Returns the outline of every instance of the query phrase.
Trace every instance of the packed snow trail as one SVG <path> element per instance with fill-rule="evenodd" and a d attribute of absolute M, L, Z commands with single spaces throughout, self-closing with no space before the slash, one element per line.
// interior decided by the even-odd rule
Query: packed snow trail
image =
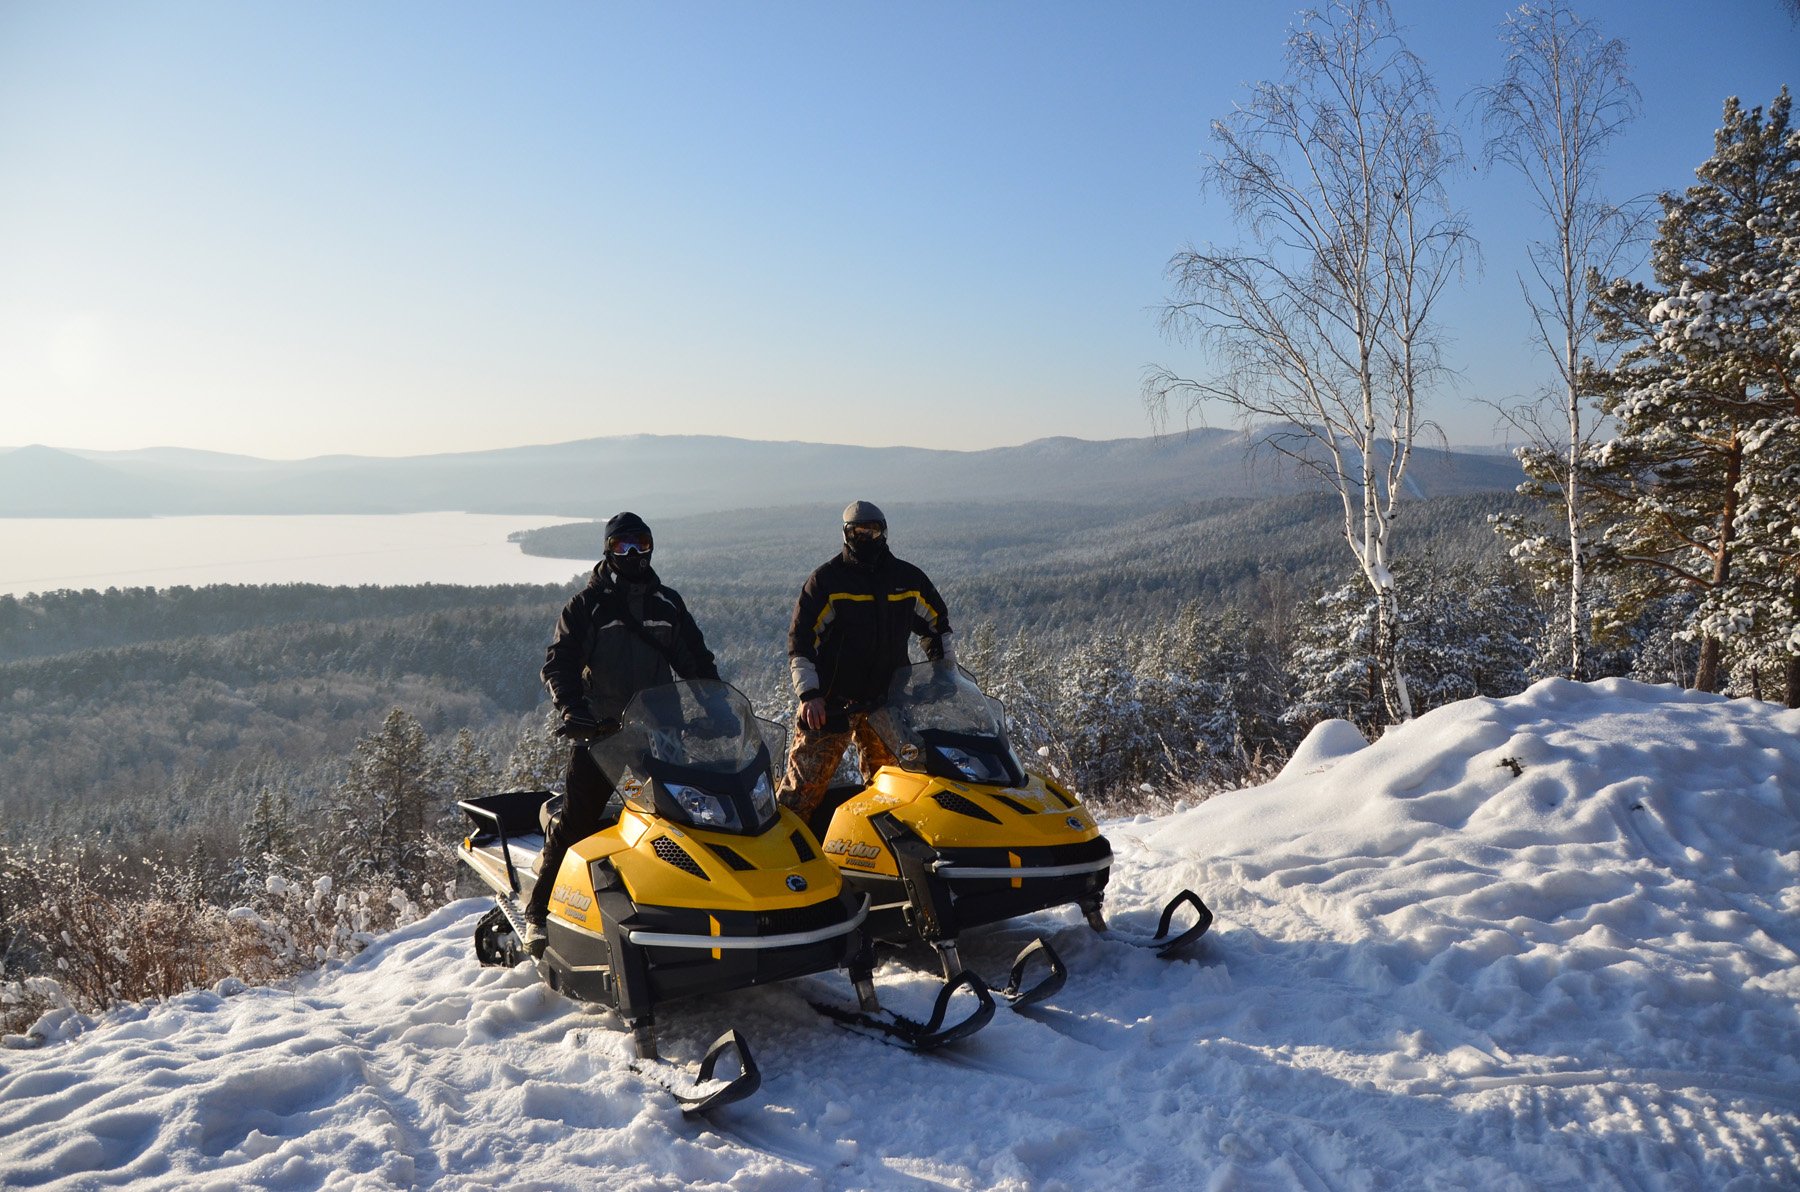
<path fill-rule="evenodd" d="M 964 959 L 997 972 L 1033 933 L 1046 933 L 1071 968 L 1067 984 L 1048 1004 L 999 1014 L 983 1033 L 936 1056 L 917 1056 L 836 1031 L 805 1004 L 808 990 L 848 991 L 838 975 L 669 1006 L 659 1018 L 665 1055 L 692 1062 L 728 1026 L 743 1029 L 765 1074 L 757 1094 L 697 1121 L 629 1069 L 630 1045 L 615 1014 L 586 1010 L 544 989 L 526 970 L 480 969 L 467 943 L 486 902 L 462 901 L 383 938 L 354 961 L 281 990 L 228 987 L 86 1020 L 46 1021 L 42 1047 L 0 1051 L 0 1187 L 187 1188 L 1148 1188 L 1287 1189 L 1429 1187 L 1748 1190 L 1800 1184 L 1800 712 L 1614 681 L 1540 684 L 1510 700 L 1469 700 L 1431 713 L 1366 747 L 1347 724 L 1321 725 L 1278 780 L 1167 817 L 1106 825 L 1118 855 L 1107 911 L 1120 928 L 1149 933 L 1168 894 L 1190 885 L 1218 914 L 1194 961 L 1172 961 L 1094 935 L 1072 910 L 1044 913 L 968 939 Z M 876 974 L 885 1002 L 917 1015 L 938 983 L 928 955 L 891 959 Z"/>

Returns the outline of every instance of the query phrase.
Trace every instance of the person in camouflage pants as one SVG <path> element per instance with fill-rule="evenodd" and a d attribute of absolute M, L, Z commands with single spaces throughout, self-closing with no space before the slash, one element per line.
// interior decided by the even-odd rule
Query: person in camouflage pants
<path fill-rule="evenodd" d="M 855 501 L 843 511 L 843 552 L 812 572 L 799 594 L 790 626 L 788 644 L 792 687 L 799 703 L 787 768 L 778 793 L 782 803 L 809 821 L 819 807 L 847 747 L 855 741 L 865 782 L 895 759 L 869 723 L 869 714 L 883 705 L 894 671 L 909 664 L 909 638 L 919 635 L 928 659 L 955 662 L 945 601 L 921 569 L 894 556 L 888 546 L 886 516 L 869 501 Z"/>
<path fill-rule="evenodd" d="M 854 742 L 858 751 L 863 779 L 866 785 L 882 766 L 892 764 L 896 759 L 869 722 L 868 713 L 848 713 L 841 731 L 835 731 L 830 718 L 817 732 L 798 725 L 782 785 L 780 800 L 804 818 L 810 818 L 820 805 L 849 745 Z"/>

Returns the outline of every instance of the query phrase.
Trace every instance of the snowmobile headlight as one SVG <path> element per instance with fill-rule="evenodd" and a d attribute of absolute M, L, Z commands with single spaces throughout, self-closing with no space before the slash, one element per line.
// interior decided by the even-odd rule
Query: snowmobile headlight
<path fill-rule="evenodd" d="M 735 830 L 741 828 L 738 818 L 730 804 L 714 795 L 694 787 L 677 784 L 667 784 L 668 793 L 683 816 L 695 827 Z"/>
<path fill-rule="evenodd" d="M 751 792 L 751 805 L 758 823 L 765 823 L 777 815 L 777 809 L 774 791 L 767 774 L 759 776 Z"/>

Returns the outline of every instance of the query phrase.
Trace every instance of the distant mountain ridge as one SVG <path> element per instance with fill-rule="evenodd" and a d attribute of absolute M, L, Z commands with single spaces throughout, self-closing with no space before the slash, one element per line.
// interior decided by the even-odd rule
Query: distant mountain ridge
<path fill-rule="evenodd" d="M 175 448 L 106 452 L 28 446 L 0 453 L 0 517 L 114 517 L 213 514 L 367 514 L 442 511 L 599 517 L 627 507 L 662 516 L 865 498 L 895 501 L 1037 501 L 1149 507 L 1219 496 L 1268 497 L 1315 488 L 1316 479 L 1268 446 L 1266 436 L 1205 429 L 1163 437 L 1093 441 L 1058 437 L 981 451 L 855 446 L 703 436 L 632 435 L 475 452 L 395 458 L 332 456 L 287 462 Z M 1417 449 L 1409 473 L 1415 496 L 1510 490 L 1519 480 L 1518 465 L 1506 455 Z"/>

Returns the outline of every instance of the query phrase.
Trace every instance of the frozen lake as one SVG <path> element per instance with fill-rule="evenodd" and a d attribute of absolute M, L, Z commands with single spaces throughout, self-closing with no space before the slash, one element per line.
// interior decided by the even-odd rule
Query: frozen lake
<path fill-rule="evenodd" d="M 444 512 L 396 515 L 204 516 L 134 519 L 50 519 L 0 518 L 0 595 L 67 589 L 304 582 L 334 585 L 569 583 L 592 563 L 527 556 L 507 538 L 510 533 L 574 520 L 558 515 L 488 515 Z"/>

